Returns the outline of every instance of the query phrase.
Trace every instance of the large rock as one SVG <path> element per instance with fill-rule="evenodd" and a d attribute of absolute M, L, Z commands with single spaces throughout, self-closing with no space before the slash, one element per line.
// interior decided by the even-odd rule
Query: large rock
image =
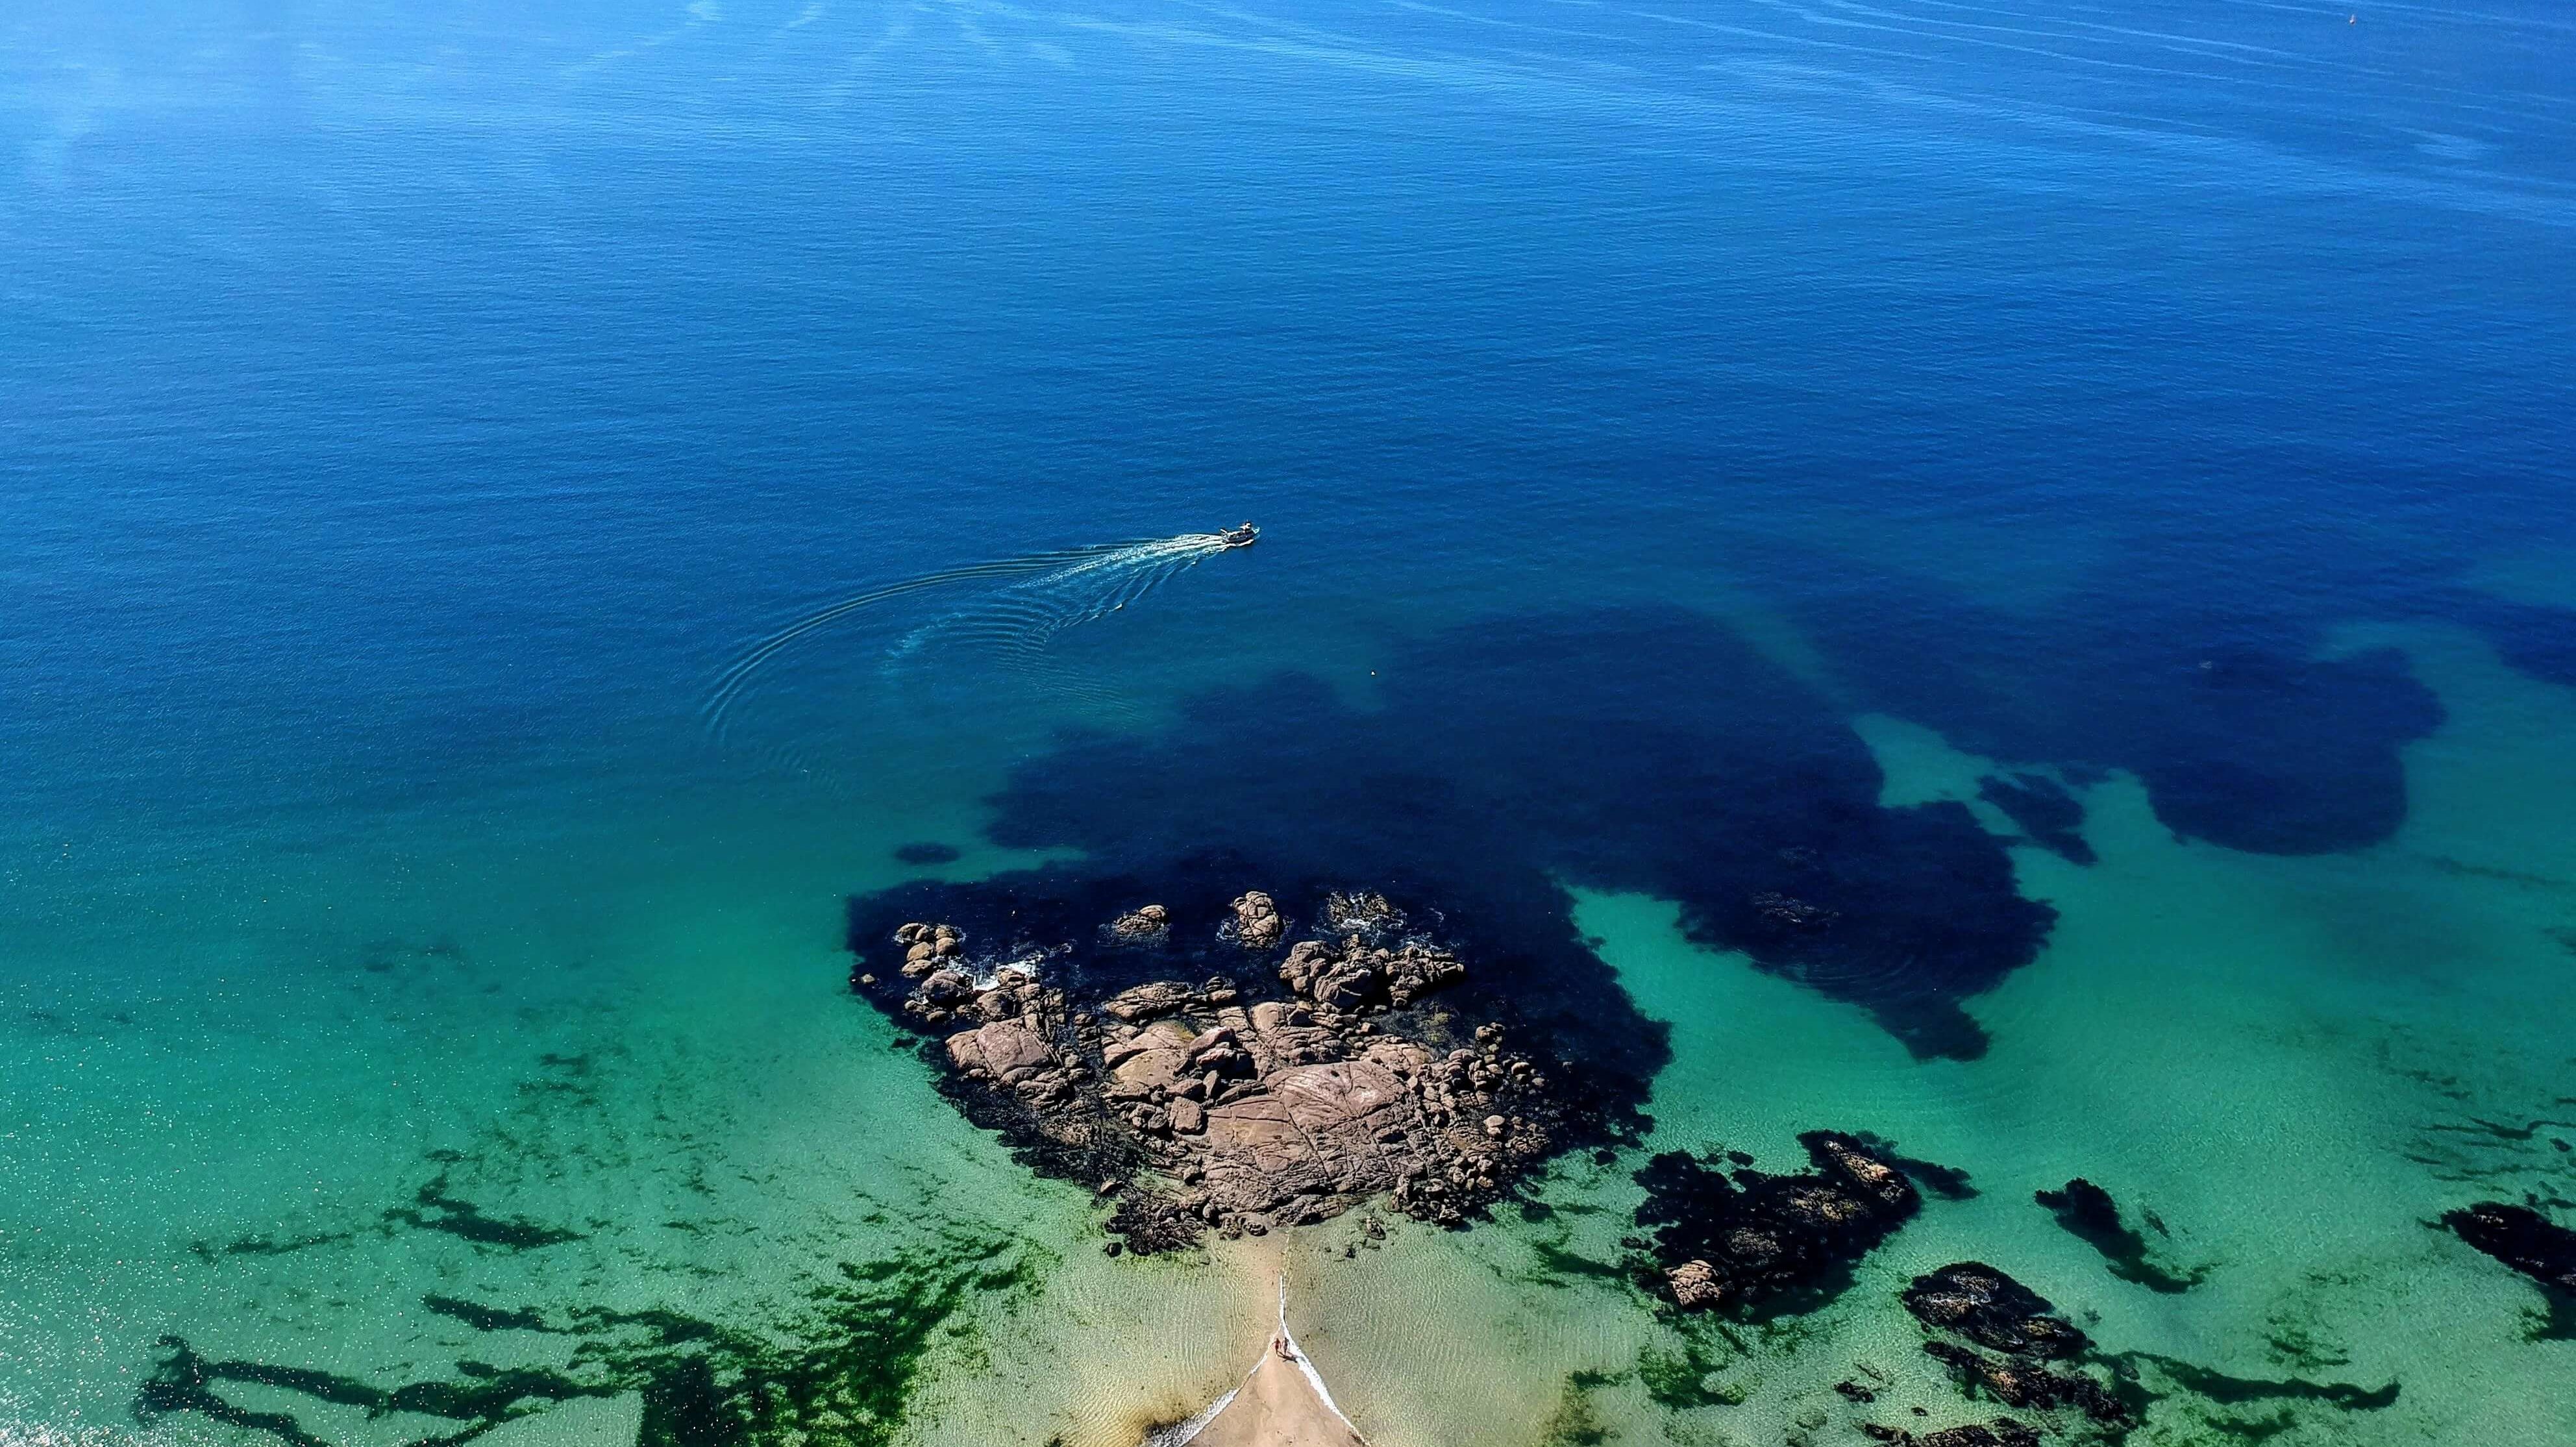
<path fill-rule="evenodd" d="M 953 1035 L 946 1042 L 950 1062 L 961 1071 L 980 1069 L 1006 1084 L 1013 1084 L 1054 1066 L 1053 1054 L 1044 1040 L 1020 1023 L 1005 1020 Z"/>
<path fill-rule="evenodd" d="M 1527 1058 L 1505 1051 L 1499 1023 L 1477 1026 L 1466 1049 L 1449 1016 L 1361 1018 L 1389 1001 L 1391 981 L 1416 986 L 1464 972 L 1451 955 L 1419 943 L 1388 950 L 1348 942 L 1301 950 L 1300 961 L 1324 960 L 1336 978 L 1313 995 L 1253 1000 L 1220 970 L 1196 987 L 1167 978 L 1110 990 L 1133 977 L 1134 942 L 1114 927 L 1087 932 L 1092 961 L 1072 947 L 1022 954 L 1065 983 L 1049 987 L 1028 967 L 1004 966 L 982 987 L 943 955 L 907 979 L 898 1009 L 930 1026 L 957 1020 L 943 1042 L 954 1098 L 976 1123 L 998 1129 L 1038 1169 L 1116 1192 L 1109 1228 L 1134 1253 L 1180 1249 L 1210 1227 L 1231 1235 L 1322 1221 L 1381 1191 L 1395 1210 L 1442 1225 L 1465 1225 L 1554 1152 L 1569 1111 Z M 955 931 L 911 926 L 906 946 L 954 944 Z M 1285 921 L 1261 899 L 1246 895 L 1244 919 Z M 1353 922 L 1380 920 L 1376 904 L 1362 899 Z"/>
<path fill-rule="evenodd" d="M 2125 1427 L 2134 1421 L 2131 1411 L 2101 1383 L 2079 1371 L 2053 1369 L 2051 1361 L 2080 1358 L 2091 1346 L 2083 1332 L 2057 1315 L 2049 1302 L 1999 1269 L 1977 1262 L 1960 1262 L 1915 1278 L 1901 1298 L 1907 1310 L 1928 1327 L 2000 1353 L 1996 1356 L 1953 1341 L 1926 1341 L 1924 1352 L 1947 1365 L 1960 1381 L 2011 1407 L 2038 1410 L 2073 1407 L 2099 1423 Z"/>
<path fill-rule="evenodd" d="M 1114 1099 L 1142 1099 L 1159 1090 L 1167 1092 L 1177 1089 L 1189 1067 L 1192 1032 L 1182 1023 L 1167 1019 L 1154 1022 L 1135 1037 L 1103 1055 L 1111 1070 L 1110 1096 Z"/>
<path fill-rule="evenodd" d="M 1231 902 L 1237 942 L 1247 949 L 1266 949 L 1277 945 L 1284 936 L 1287 923 L 1270 895 L 1259 891 L 1250 891 Z"/>
<path fill-rule="evenodd" d="M 1465 976 L 1464 965 L 1451 953 L 1418 943 L 1407 943 L 1392 949 L 1365 945 L 1355 936 L 1337 944 L 1320 939 L 1297 942 L 1279 968 L 1280 979 L 1299 995 L 1346 1012 L 1384 1004 L 1402 1007 Z"/>
<path fill-rule="evenodd" d="M 1907 1310 L 1926 1325 L 1959 1335 L 1982 1346 L 2009 1353 L 2062 1358 L 2076 1357 L 2091 1346 L 2086 1334 L 2055 1313 L 2052 1304 L 1999 1269 L 1977 1262 L 1962 1262 L 1916 1277 L 1901 1298 Z"/>
<path fill-rule="evenodd" d="M 1192 992 L 1191 987 L 1180 982 L 1164 980 L 1150 982 L 1132 987 L 1103 1002 L 1101 1010 L 1119 1020 L 1131 1022 L 1151 1019 L 1177 1012 L 1188 1004 Z"/>

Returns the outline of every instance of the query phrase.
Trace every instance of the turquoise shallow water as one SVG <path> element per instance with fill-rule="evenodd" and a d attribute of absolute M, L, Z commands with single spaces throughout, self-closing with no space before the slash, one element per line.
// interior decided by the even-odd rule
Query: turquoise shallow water
<path fill-rule="evenodd" d="M 1961 1256 L 2007 1265 L 2165 1392 L 2140 1442 L 2562 1442 L 2576 1345 L 2544 1338 L 2541 1293 L 2427 1223 L 2474 1199 L 2526 1200 L 2576 1226 L 2576 772 L 2576 549 L 2571 34 L 2549 8 L 1569 5 L 673 5 L 44 9 L 0 22 L 0 1040 L 0 1441 L 413 1444 L 512 1414 L 481 1440 L 720 1447 L 750 1385 L 795 1409 L 764 1441 L 1118 1444 L 1222 1391 L 1260 1344 L 1283 1271 L 1302 1340 L 1377 1444 L 1860 1442 L 1840 1381 L 1867 1366 L 1935 1426 L 1983 1415 L 1937 1380 L 1893 1291 Z M 845 983 L 844 901 L 924 874 L 967 882 L 1052 859 L 1075 871 L 1207 842 L 1482 888 L 1582 937 L 1640 1016 L 1671 1028 L 1636 1149 L 1563 1161 L 1528 1213 L 1343 1259 L 1347 1222 L 1171 1261 L 1108 1260 L 1089 1193 L 1032 1177 L 954 1114 Z M 1649 1150 L 1736 1146 L 1774 1167 L 1817 1127 L 1869 1130 L 1969 1175 L 1979 1195 L 1931 1201 L 1829 1307 L 1757 1330 L 1676 1332 L 1610 1272 Z M 727 666 L 817 609 L 942 572 L 1251 517 L 1264 541 L 1163 577 L 968 576 L 847 614 L 767 659 L 711 731 Z M 2120 1280 L 2029 1198 L 2080 1173 L 2166 1223 L 2156 1259 L 2203 1280 L 2175 1294 Z M 1848 927 L 1801 955 L 1737 918 L 1766 861 L 1823 840 L 1849 870 Z M 2062 783 L 2091 864 L 2031 842 L 1983 786 L 2004 771 Z M 2373 1407 L 2286 1389 L 2401 1386 Z"/>

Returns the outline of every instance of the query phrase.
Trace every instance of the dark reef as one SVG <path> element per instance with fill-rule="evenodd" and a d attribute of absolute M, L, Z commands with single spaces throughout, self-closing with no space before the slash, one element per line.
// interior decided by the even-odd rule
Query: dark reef
<path fill-rule="evenodd" d="M 931 865 L 953 863 L 962 857 L 960 851 L 954 847 L 943 843 L 926 841 L 903 844 L 894 850 L 894 857 L 900 862 L 911 865 Z"/>
<path fill-rule="evenodd" d="M 2089 866 L 2097 862 L 2097 854 L 2082 837 L 2083 805 L 2058 782 L 2040 774 L 2022 773 L 2006 776 L 1988 776 L 1980 780 L 1980 797 L 2006 814 L 2032 841 L 2074 863 Z"/>
<path fill-rule="evenodd" d="M 1793 618 L 1871 707 L 1933 727 L 1958 748 L 1994 759 L 2044 762 L 2067 774 L 2123 769 L 2143 780 L 2158 818 L 2178 834 L 2257 853 L 2302 854 L 2352 850 L 2387 839 L 2405 819 L 2407 804 L 2400 748 L 2439 726 L 2442 706 L 2392 649 L 2328 657 L 2331 626 L 2353 615 L 2306 613 L 2304 600 L 2335 595 L 2321 579 L 2306 577 L 2298 596 L 2248 589 L 2240 567 L 2279 567 L 2279 559 L 2231 563 L 2229 539 L 2144 536 L 2118 566 L 2095 571 L 2038 618 L 2009 611 L 1923 577 L 1853 568 L 1847 559 L 1774 540 L 1764 579 L 1788 597 Z M 2415 597 L 2388 596 L 2389 616 L 2457 613 L 2471 595 L 2434 589 Z M 2387 596 L 2387 579 L 2366 573 L 2340 579 L 2360 598 Z M 2571 615 L 2559 615 L 2555 659 L 2564 662 Z M 2536 642 L 2516 654 L 2517 665 L 2534 668 L 2543 651 Z"/>
<path fill-rule="evenodd" d="M 2537 1283 L 2548 1307 L 2548 1321 L 2538 1334 L 2549 1339 L 2576 1339 L 2576 1231 L 2559 1226 L 2529 1207 L 2497 1202 L 2484 1202 L 2447 1213 L 2441 1222 L 2469 1245 Z"/>
<path fill-rule="evenodd" d="M 2160 1293 L 2179 1294 L 2198 1284 L 2208 1276 L 2206 1266 L 2184 1273 L 2173 1273 L 2147 1260 L 2148 1243 L 2142 1234 L 2125 1224 L 2112 1197 L 2101 1187 L 2081 1177 L 2069 1180 L 2060 1191 L 2041 1190 L 2035 1193 L 2036 1202 L 2052 1211 L 2061 1227 L 2094 1247 L 2104 1257 L 2112 1274 Z"/>
<path fill-rule="evenodd" d="M 993 803 L 995 844 L 1082 851 L 1086 864 L 960 886 L 905 886 L 889 901 L 859 900 L 868 947 L 905 919 L 992 923 L 1026 904 L 1031 938 L 1070 939 L 1146 899 L 1201 912 L 1249 886 L 1305 903 L 1332 889 L 1381 889 L 1422 914 L 1465 922 L 1485 986 L 1564 1038 L 1633 1039 L 1646 1030 L 1572 928 L 1566 884 L 1645 892 L 1680 902 L 1689 936 L 1864 1008 L 1920 1056 L 1975 1057 L 1985 1037 L 1959 1005 L 2035 957 L 2055 914 L 2016 893 L 2009 854 L 1960 803 L 1881 808 L 1882 772 L 1842 710 L 1716 624 L 1675 610 L 1641 609 L 1502 619 L 1400 647 L 1381 669 L 1378 707 L 1351 708 L 1320 681 L 1294 675 L 1194 699 L 1170 729 L 1147 737 L 1076 736 L 1016 771 Z M 1556 1051 L 1625 1074 L 1660 1063 L 1660 1045 Z"/>
<path fill-rule="evenodd" d="M 2140 1366 L 2151 1367 L 2174 1385 L 2218 1409 L 2261 1402 L 2319 1402 L 2343 1411 L 2376 1411 L 2396 1402 L 2400 1388 L 2394 1381 L 2374 1390 L 2344 1383 L 2242 1378 L 2144 1351 L 2100 1354 L 2086 1334 L 2058 1313 L 2049 1301 L 1994 1266 L 1962 1261 L 1916 1278 L 1901 1297 L 1904 1307 L 1935 1336 L 1923 1345 L 1927 1354 L 1942 1362 L 1971 1396 L 1986 1396 L 2014 1409 L 2036 1413 L 2072 1412 L 2115 1439 L 2142 1423 L 2159 1398 L 2140 1385 Z M 2288 1417 L 2278 1414 L 2251 1422 L 2215 1415 L 2208 1420 L 2215 1429 L 2259 1440 L 2289 1427 Z M 1904 1441 L 1901 1432 L 1879 1440 Z"/>
<path fill-rule="evenodd" d="M 1928 1328 L 1958 1340 L 1926 1341 L 1924 1351 L 1945 1364 L 1962 1383 L 2014 1408 L 2041 1412 L 2069 1406 L 2096 1423 L 2125 1428 L 2137 1421 L 2138 1411 L 2111 1388 L 2083 1372 L 2050 1365 L 2082 1359 L 2092 1346 L 2085 1334 L 2058 1315 L 2050 1303 L 1995 1267 L 1963 1261 L 1917 1278 L 1901 1296 L 1906 1309 Z"/>
<path fill-rule="evenodd" d="M 1848 1284 L 1848 1269 L 1918 1211 L 1921 1198 L 1907 1175 L 1855 1136 L 1817 1130 L 1798 1137 L 1814 1168 L 1809 1172 L 1768 1174 L 1744 1167 L 1728 1172 L 1713 1161 L 1681 1152 L 1659 1154 L 1635 1177 L 1648 1191 L 1634 1219 L 1653 1236 L 1653 1268 L 1645 1274 L 1656 1290 L 1684 1311 L 1711 1309 L 1797 1311 L 1816 1305 Z"/>

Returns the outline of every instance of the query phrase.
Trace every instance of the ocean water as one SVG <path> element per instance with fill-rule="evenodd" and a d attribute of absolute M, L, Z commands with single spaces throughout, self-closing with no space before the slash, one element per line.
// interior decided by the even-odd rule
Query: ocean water
<path fill-rule="evenodd" d="M 68 4 L 0 13 L 0 1432 L 5 1443 L 734 1445 L 727 1414 L 792 1408 L 752 1441 L 1125 1446 L 1225 1389 L 1263 1342 L 1283 1276 L 1299 1338 L 1378 1447 L 1862 1442 L 1837 1383 L 1865 1369 L 1916 1429 L 1992 1416 L 1940 1382 L 1894 1292 L 1944 1261 L 1993 1260 L 2064 1306 L 2160 1394 L 2140 1443 L 2576 1441 L 2576 1355 L 2537 1289 L 2430 1224 L 2471 1200 L 2526 1200 L 2576 1226 L 2576 18 L 2536 0 L 2456 5 L 1282 1 L 1100 3 Z M 1120 869 L 1205 849 L 1476 905 L 1467 927 L 1561 965 L 1548 1006 L 1612 1036 L 1651 1131 L 1608 1159 L 1572 1156 L 1496 1222 L 1354 1254 L 1350 1220 L 1164 1260 L 1107 1259 L 1091 1194 L 1014 1165 L 845 986 L 847 901 L 918 880 Z M 1681 1331 L 1616 1273 L 1646 1153 L 1728 1146 L 1775 1166 L 1810 1128 L 1869 1130 L 1966 1176 L 1803 1317 Z M 2029 1198 L 2078 1174 L 2165 1223 L 2155 1257 L 2188 1291 L 2124 1281 Z M 1820 858 L 1846 917 L 1815 944 L 1765 937 L 1745 901 Z M 1250 517 L 1260 545 L 1220 554 L 1177 539 Z"/>

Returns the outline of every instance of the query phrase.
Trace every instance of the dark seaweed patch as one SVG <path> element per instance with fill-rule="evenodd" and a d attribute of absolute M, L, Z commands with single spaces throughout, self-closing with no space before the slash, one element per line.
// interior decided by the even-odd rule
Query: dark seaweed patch
<path fill-rule="evenodd" d="M 547 1332 L 555 1330 L 546 1325 L 542 1314 L 532 1308 L 514 1311 L 484 1306 L 464 1299 L 435 1294 L 423 1296 L 423 1305 L 432 1312 L 452 1317 L 479 1331 L 517 1330 L 535 1332 Z"/>
<path fill-rule="evenodd" d="M 1150 899 L 1197 920 L 1246 887 L 1309 900 L 1360 884 L 1439 909 L 1484 988 L 1601 1080 L 1604 1096 L 1637 1104 L 1665 1049 L 1573 927 L 1565 883 L 1648 892 L 1680 902 L 1689 935 L 1865 1009 L 1920 1056 L 1975 1057 L 1985 1038 L 1959 1004 L 2033 958 L 2055 915 L 2015 892 L 2009 855 L 1959 803 L 1880 808 L 1881 770 L 1839 709 L 1717 625 L 1677 611 L 1625 610 L 1512 619 L 1455 631 L 1399 650 L 1381 670 L 1382 708 L 1352 710 L 1319 680 L 1290 676 L 1194 699 L 1175 728 L 1151 737 L 1076 736 L 1014 772 L 988 832 L 999 845 L 1081 850 L 1086 864 L 962 885 L 913 885 L 853 904 L 853 947 L 870 951 L 905 917 L 981 923 L 988 941 L 1085 939 L 1116 913 Z"/>
<path fill-rule="evenodd" d="M 962 855 L 955 847 L 942 843 L 925 841 L 905 844 L 894 850 L 894 857 L 900 862 L 910 865 L 936 865 L 956 862 Z"/>
<path fill-rule="evenodd" d="M 2006 814 L 2032 841 L 2074 863 L 2090 867 L 2099 858 L 2080 833 L 2084 808 L 2062 785 L 2044 775 L 2021 773 L 2009 776 L 1993 775 L 1980 779 L 1980 797 Z"/>
<path fill-rule="evenodd" d="M 418 1189 L 413 1205 L 387 1210 L 386 1220 L 420 1229 L 445 1232 L 474 1243 L 514 1250 L 532 1249 L 582 1239 L 579 1232 L 544 1226 L 522 1219 L 489 1215 L 474 1203 L 448 1194 L 446 1174 L 442 1173 Z"/>
<path fill-rule="evenodd" d="M 193 1243 L 190 1251 L 202 1259 L 211 1259 L 215 1256 L 266 1256 L 283 1255 L 354 1240 L 354 1233 L 346 1232 L 310 1233 L 282 1240 L 263 1236 L 238 1238 L 217 1248 L 204 1242 Z"/>
<path fill-rule="evenodd" d="M 1611 1440 L 1611 1433 L 1590 1398 L 1594 1391 L 1617 1380 L 1615 1376 L 1583 1371 L 1571 1373 L 1556 1407 L 1542 1429 L 1540 1441 L 1543 1447 L 1599 1447 Z"/>
<path fill-rule="evenodd" d="M 2223 1407 L 2275 1400 L 2323 1402 L 2346 1411 L 2378 1411 L 2395 1404 L 2400 1394 L 2400 1383 L 2394 1380 L 2375 1390 L 2348 1383 L 2314 1382 L 2296 1378 L 2277 1380 L 2238 1377 L 2169 1357 L 2147 1352 L 2126 1352 L 2106 1359 L 2125 1364 L 2150 1363 L 2177 1385 Z"/>
<path fill-rule="evenodd" d="M 1711 1385 L 1709 1378 L 1724 1363 L 1712 1357 L 1700 1340 L 1686 1335 L 1678 1351 L 1667 1352 L 1649 1345 L 1641 1351 L 1636 1372 L 1650 1399 L 1664 1409 L 1677 1411 L 1741 1403 L 1743 1392 L 1726 1384 Z"/>
<path fill-rule="evenodd" d="M 2080 1177 L 2071 1180 L 2059 1191 L 2040 1190 L 2034 1194 L 2036 1202 L 2052 1211 L 2061 1227 L 2094 1247 L 2105 1259 L 2112 1274 L 2160 1293 L 2179 1294 L 2204 1281 L 2211 1269 L 2205 1265 L 2184 1273 L 2171 1272 L 2148 1261 L 2145 1237 L 2123 1222 L 2115 1202 L 2104 1189 Z"/>
<path fill-rule="evenodd" d="M 2393 649 L 2323 658 L 2336 617 L 2315 616 L 2282 595 L 2248 596 L 2219 539 L 2140 536 L 2133 551 L 2057 600 L 2043 621 L 1995 607 L 1922 578 L 1855 570 L 1847 560 L 1773 539 L 1766 573 L 1807 635 L 1874 708 L 1931 726 L 1959 748 L 1991 758 L 2048 761 L 2062 772 L 2124 768 L 2144 782 L 2158 818 L 2178 834 L 2260 853 L 2301 854 L 2355 849 L 2389 838 L 2408 809 L 2400 748 L 2440 725 L 2442 706 Z M 2380 579 L 2353 578 L 2364 597 L 2377 592 Z"/>
<path fill-rule="evenodd" d="M 1560 1243 L 1534 1242 L 1533 1249 L 1538 1258 L 1542 1274 L 1540 1279 L 1551 1285 L 1563 1285 L 1567 1280 L 1588 1279 L 1626 1283 L 1630 1273 L 1619 1265 L 1594 1259 L 1566 1249 Z"/>
<path fill-rule="evenodd" d="M 880 1262 L 842 1265 L 840 1279 L 815 1288 L 802 1318 L 754 1334 L 678 1313 L 578 1308 L 560 1313 L 567 1325 L 550 1329 L 534 1309 L 513 1312 L 449 1298 L 432 1298 L 431 1307 L 480 1331 L 555 1330 L 581 1339 L 561 1369 L 505 1369 L 461 1359 L 452 1378 L 381 1387 L 357 1378 L 270 1363 L 210 1358 L 178 1336 L 161 1339 L 167 1354 L 138 1391 L 133 1415 L 146 1425 L 167 1414 L 192 1413 L 276 1438 L 290 1447 L 327 1447 L 291 1413 L 252 1411 L 225 1398 L 225 1384 L 253 1384 L 364 1411 L 369 1418 L 415 1413 L 459 1424 L 454 1431 L 421 1437 L 407 1447 L 449 1447 L 565 1400 L 639 1393 L 644 1408 L 638 1447 L 754 1447 L 824 1433 L 830 1440 L 867 1447 L 887 1441 L 903 1419 L 905 1401 L 923 1354 L 950 1317 L 971 1295 L 1011 1290 L 1025 1283 L 1022 1268 L 991 1243 L 954 1241 L 949 1256 L 927 1264 Z"/>

